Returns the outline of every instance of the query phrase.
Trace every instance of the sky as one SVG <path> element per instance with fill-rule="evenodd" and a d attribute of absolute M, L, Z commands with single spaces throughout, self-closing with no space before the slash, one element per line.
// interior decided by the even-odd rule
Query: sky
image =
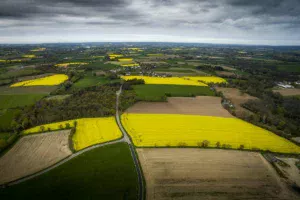
<path fill-rule="evenodd" d="M 0 0 L 0 43 L 36 43 L 81 42 L 186 42 L 232 44 L 291 45 L 300 45 L 300 0 Z"/>

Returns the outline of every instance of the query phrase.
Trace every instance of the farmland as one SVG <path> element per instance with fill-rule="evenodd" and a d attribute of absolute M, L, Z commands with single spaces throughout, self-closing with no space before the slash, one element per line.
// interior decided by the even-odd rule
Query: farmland
<path fill-rule="evenodd" d="M 11 124 L 13 120 L 16 116 L 19 112 L 20 114 L 20 110 L 16 109 L 3 109 L 5 110 L 0 110 L 0 122 L 1 120 L 0 128 L 0 132 L 4 130 L 7 131 L 7 130 L 11 130 L 12 128 Z"/>
<path fill-rule="evenodd" d="M 221 102 L 221 97 L 201 96 L 196 97 L 168 97 L 166 102 L 145 102 L 141 101 L 137 103 L 128 109 L 127 108 L 126 113 L 145 113 L 168 114 L 182 114 L 195 115 L 210 116 L 227 117 L 232 118 L 233 116 L 226 110 L 222 107 Z"/>
<path fill-rule="evenodd" d="M 152 85 L 135 85 L 133 88 L 136 93 L 139 100 L 150 101 L 166 101 L 166 96 L 182 97 L 201 96 L 199 95 L 206 96 L 214 96 L 214 92 L 209 89 L 209 87 L 197 86 L 174 85 L 160 85 L 154 84 Z"/>
<path fill-rule="evenodd" d="M 39 199 L 41 198 L 49 200 L 65 198 L 63 199 L 124 199 L 137 199 L 137 178 L 133 162 L 131 158 L 130 152 L 127 144 L 123 143 L 119 143 L 94 149 L 84 153 L 74 158 L 68 162 L 42 175 L 27 181 L 4 189 L 0 189 L 0 197 L 6 199 Z"/>
<path fill-rule="evenodd" d="M 12 108 L 16 108 L 25 106 L 33 104 L 45 96 L 45 94 L 14 94 L 16 95 L 10 94 L 12 95 L 0 95 L 0 109 Z"/>
<path fill-rule="evenodd" d="M 227 88 L 217 87 L 215 91 L 222 92 L 222 93 L 226 99 L 228 99 L 234 104 L 235 108 L 235 112 L 237 116 L 241 116 L 244 113 L 249 113 L 251 112 L 247 110 L 241 106 L 241 105 L 249 100 L 254 100 L 258 99 L 246 93 L 242 93 L 242 92 L 235 88 Z"/>
<path fill-rule="evenodd" d="M 15 180 L 37 172 L 48 167 L 72 154 L 68 146 L 68 138 L 71 131 L 58 131 L 58 132 L 29 136 L 24 137 L 19 140 L 4 156 L 0 158 L 0 184 L 1 184 Z"/>
<path fill-rule="evenodd" d="M 268 131 L 236 118 L 229 118 L 217 117 L 173 114 L 130 114 L 122 114 L 122 122 L 126 130 L 131 136 L 135 145 L 139 147 L 158 147 L 175 146 L 179 147 L 192 146 L 201 146 L 201 143 L 205 140 L 209 142 L 208 147 L 218 147 L 217 143 L 220 143 L 220 147 L 237 149 L 240 148 L 252 150 L 260 150 L 284 153 L 300 153 L 300 147 L 287 140 Z"/>
<path fill-rule="evenodd" d="M 40 132 L 44 130 L 59 130 L 65 128 L 71 128 L 75 126 L 74 121 L 77 121 L 76 132 L 73 136 L 72 141 L 73 141 L 74 149 L 78 151 L 85 148 L 99 143 L 103 143 L 109 141 L 121 138 L 122 135 L 113 117 L 108 117 L 104 118 L 86 118 L 66 121 L 48 124 L 43 125 L 32 128 L 24 131 L 23 134 L 30 134 Z"/>
<path fill-rule="evenodd" d="M 299 96 L 300 94 L 300 89 L 294 88 L 296 89 L 285 89 L 273 90 L 273 92 L 277 92 L 281 94 L 283 96 Z"/>
<path fill-rule="evenodd" d="M 103 77 L 92 76 L 88 76 L 81 79 L 74 84 L 73 87 L 76 88 L 83 88 L 92 86 L 97 85 L 108 83 L 110 81 L 107 78 Z"/>
<path fill-rule="evenodd" d="M 280 182 L 275 170 L 271 168 L 270 164 L 265 161 L 259 153 L 249 152 L 230 151 L 220 150 L 202 150 L 190 148 L 189 149 L 161 148 L 157 149 L 151 148 L 138 148 L 137 150 L 144 172 L 145 177 L 147 184 L 147 195 L 146 199 L 150 200 L 159 199 L 198 199 L 202 200 L 211 199 L 231 199 L 235 200 L 242 199 L 298 199 L 289 190 L 282 187 L 283 182 Z"/>
<path fill-rule="evenodd" d="M 54 75 L 46 77 L 35 79 L 24 81 L 12 84 L 11 87 L 31 86 L 41 86 L 46 85 L 44 86 L 53 85 L 58 85 L 68 80 L 68 76 L 66 75 L 60 74 L 56 74 L 58 75 Z"/>
<path fill-rule="evenodd" d="M 195 80 L 191 80 L 188 78 L 170 77 L 164 77 L 166 78 L 158 77 L 140 76 L 122 76 L 121 78 L 125 80 L 139 79 L 143 79 L 145 82 L 145 84 L 155 84 L 172 85 L 185 85 L 202 86 L 207 86 L 206 84 L 202 83 L 199 82 Z"/>

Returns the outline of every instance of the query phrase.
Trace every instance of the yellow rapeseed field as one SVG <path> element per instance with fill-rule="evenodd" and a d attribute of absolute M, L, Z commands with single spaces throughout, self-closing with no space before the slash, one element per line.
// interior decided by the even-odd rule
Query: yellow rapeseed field
<path fill-rule="evenodd" d="M 47 49 L 45 48 L 35 48 L 37 49 L 33 49 L 30 51 L 34 52 L 45 51 Z"/>
<path fill-rule="evenodd" d="M 130 64 L 123 64 L 120 66 L 125 67 L 137 67 L 140 65 L 136 63 L 132 63 Z"/>
<path fill-rule="evenodd" d="M 127 114 L 122 114 L 122 122 L 126 130 L 132 138 L 135 145 L 139 147 L 168 146 L 199 146 L 205 140 L 209 141 L 209 147 L 216 147 L 217 142 L 219 142 L 221 146 L 226 144 L 226 148 L 232 148 L 236 149 L 240 148 L 240 145 L 243 145 L 245 149 L 253 149 L 268 150 L 273 152 L 288 153 L 300 153 L 300 147 L 287 140 L 261 128 L 236 118 L 229 118 L 189 115 L 167 114 Z"/>
<path fill-rule="evenodd" d="M 133 58 L 119 58 L 118 61 L 121 62 L 132 62 L 133 60 Z"/>
<path fill-rule="evenodd" d="M 85 65 L 89 63 L 83 62 L 71 62 L 69 63 L 65 63 L 57 64 L 54 66 L 59 67 L 68 67 L 70 65 Z"/>
<path fill-rule="evenodd" d="M 140 76 L 121 76 L 122 79 L 126 80 L 139 79 L 143 79 L 145 82 L 145 84 L 159 84 L 176 85 L 187 85 L 204 86 L 208 86 L 205 84 L 197 81 L 186 79 L 187 78 L 173 77 L 158 77 Z"/>
<path fill-rule="evenodd" d="M 45 86 L 54 85 L 58 85 L 68 80 L 68 76 L 63 74 L 58 74 L 54 75 L 41 78 L 24 81 L 15 83 L 10 86 L 11 87 L 29 86 Z"/>
<path fill-rule="evenodd" d="M 6 62 L 6 60 L 1 60 L 0 58 L 0 62 Z"/>
<path fill-rule="evenodd" d="M 116 58 L 123 57 L 123 55 L 121 54 L 109 54 L 109 58 L 112 60 Z"/>
<path fill-rule="evenodd" d="M 203 76 L 201 77 L 184 77 L 184 78 L 196 81 L 198 81 L 206 83 L 224 83 L 228 82 L 224 79 L 219 77 L 209 76 Z"/>
<path fill-rule="evenodd" d="M 30 55 L 23 55 L 24 58 L 36 58 L 36 55 L 32 55 L 34 54 Z"/>
<path fill-rule="evenodd" d="M 52 130 L 57 130 L 61 129 L 61 126 L 66 127 L 66 123 L 69 123 L 73 128 L 74 124 L 74 121 L 77 121 L 77 125 L 75 134 L 73 136 L 72 140 L 74 145 L 74 149 L 77 151 L 93 145 L 110 141 L 115 140 L 122 137 L 122 134 L 119 129 L 115 121 L 115 117 L 106 117 L 104 118 L 85 118 L 55 123 L 44 125 L 44 130 L 48 130 L 49 127 Z M 38 132 L 42 132 L 40 126 L 23 131 L 23 134 L 29 134 Z"/>

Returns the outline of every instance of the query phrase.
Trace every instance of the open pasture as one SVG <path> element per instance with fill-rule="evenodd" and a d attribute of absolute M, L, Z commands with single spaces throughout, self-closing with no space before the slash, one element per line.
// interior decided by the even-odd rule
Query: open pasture
<path fill-rule="evenodd" d="M 33 104 L 45 96 L 45 94 L 16 94 L 8 95 L 4 94 L 6 95 L 0 95 L 0 109 L 14 108 L 21 107 Z"/>
<path fill-rule="evenodd" d="M 67 157 L 72 153 L 68 146 L 68 138 L 71 131 L 65 130 L 66 131 L 61 131 L 30 136 L 22 137 L 4 156 L 0 157 L 0 185 L 26 176 L 35 173 L 48 167 Z"/>
<path fill-rule="evenodd" d="M 55 75 L 54 75 L 46 77 L 24 81 L 12 84 L 11 87 L 15 87 L 32 86 L 39 86 L 58 85 L 68 80 L 68 76 L 63 74 L 57 74 Z"/>
<path fill-rule="evenodd" d="M 120 132 L 119 128 L 116 123 L 114 117 L 104 117 L 102 118 L 85 118 L 54 123 L 44 125 L 31 128 L 24 131 L 23 134 L 30 134 L 40 132 L 44 130 L 59 130 L 65 128 L 69 128 L 74 127 L 74 121 L 77 121 L 76 131 L 72 138 L 74 149 L 78 151 L 87 147 L 100 143 L 111 141 L 122 137 L 122 133 Z"/>
<path fill-rule="evenodd" d="M 184 115 L 174 114 L 138 114 L 126 113 L 122 115 L 122 122 L 126 130 L 132 138 L 135 145 L 139 147 L 160 147 L 175 146 L 179 147 L 192 146 L 201 146 L 204 141 L 208 141 L 206 146 L 211 147 L 218 147 L 237 149 L 261 150 L 284 153 L 300 153 L 300 147 L 291 142 L 268 131 L 236 118 L 213 117 L 209 116 Z"/>
<path fill-rule="evenodd" d="M 141 76 L 121 76 L 122 79 L 126 80 L 139 79 L 143 79 L 145 82 L 145 84 L 156 84 L 173 85 L 186 85 L 203 86 L 207 86 L 206 84 L 186 78 L 174 77 L 159 77 Z"/>
<path fill-rule="evenodd" d="M 127 108 L 126 113 L 151 113 L 156 114 L 154 113 L 161 114 L 183 114 L 194 115 L 211 116 L 228 117 L 232 118 L 233 116 L 226 110 L 222 107 L 221 102 L 221 97 L 201 96 L 196 97 L 168 97 L 166 102 L 145 102 L 141 101 L 137 103 L 128 109 Z"/>
<path fill-rule="evenodd" d="M 154 85 L 148 84 L 150 85 L 137 85 L 133 86 L 134 90 L 137 94 L 137 96 L 139 100 L 148 101 L 166 101 L 166 96 L 180 97 L 203 96 L 214 96 L 214 92 L 209 89 L 211 88 L 204 86 L 200 86 L 172 85 L 164 85 L 152 84 Z"/>
<path fill-rule="evenodd" d="M 275 171 L 264 159 L 259 153 L 249 152 L 203 149 L 187 148 L 183 149 L 173 148 L 138 148 L 137 150 L 146 181 L 147 193 L 146 200 L 162 199 L 166 200 L 171 199 L 177 199 L 188 200 L 193 199 L 202 200 L 223 200 L 228 199 L 232 200 L 249 199 L 272 199 L 276 200 L 285 199 L 297 199 L 290 191 L 283 187 Z"/>

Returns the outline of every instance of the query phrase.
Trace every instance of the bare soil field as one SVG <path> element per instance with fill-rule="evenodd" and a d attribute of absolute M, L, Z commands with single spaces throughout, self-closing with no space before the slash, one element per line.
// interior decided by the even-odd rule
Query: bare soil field
<path fill-rule="evenodd" d="M 221 102 L 221 97 L 198 96 L 196 97 L 169 97 L 167 102 L 138 102 L 133 106 L 129 108 L 126 112 L 131 113 L 150 113 L 171 114 L 182 114 L 197 115 L 210 116 L 229 117 L 233 117 L 229 112 L 222 107 Z"/>
<path fill-rule="evenodd" d="M 148 200 L 157 199 L 179 199 L 186 200 L 195 199 L 200 200 L 215 199 L 222 200 L 226 199 L 230 200 L 251 199 L 255 200 L 260 199 L 287 199 L 285 200 L 297 199 L 296 195 L 289 191 L 277 175 L 275 170 L 271 166 L 259 153 L 253 152 L 249 152 L 221 150 L 181 148 L 163 148 L 157 149 L 151 148 L 137 149 L 146 181 L 147 197 Z"/>
<path fill-rule="evenodd" d="M 217 71 L 216 74 L 220 76 L 235 76 L 235 73 L 226 71 Z"/>
<path fill-rule="evenodd" d="M 68 140 L 70 132 L 68 129 L 63 131 L 58 131 L 54 132 L 22 137 L 7 153 L 0 158 L 0 185 L 9 182 L 13 181 L 18 179 L 32 174 L 42 170 L 56 163 L 72 154 L 71 150 L 69 148 Z"/>
<path fill-rule="evenodd" d="M 295 183 L 299 188 L 300 186 L 300 170 L 297 168 L 296 163 L 297 162 L 300 160 L 295 158 L 282 157 L 278 157 L 278 159 L 279 159 L 287 164 L 289 166 L 282 166 L 277 163 L 276 164 L 278 168 L 282 171 L 287 178 L 288 183 L 291 184 Z"/>
<path fill-rule="evenodd" d="M 222 92 L 226 99 L 228 99 L 233 103 L 235 107 L 235 111 L 237 116 L 243 115 L 243 113 L 246 113 L 251 114 L 251 112 L 246 109 L 242 107 L 241 106 L 241 105 L 249 100 L 255 100 L 258 98 L 249 95 L 245 93 L 243 95 L 238 89 L 234 88 L 227 88 L 217 87 L 215 88 L 218 92 Z"/>
<path fill-rule="evenodd" d="M 295 88 L 293 89 L 283 89 L 273 90 L 273 92 L 277 93 L 275 92 L 277 92 L 281 94 L 283 96 L 293 96 L 300 95 L 300 89 Z"/>

